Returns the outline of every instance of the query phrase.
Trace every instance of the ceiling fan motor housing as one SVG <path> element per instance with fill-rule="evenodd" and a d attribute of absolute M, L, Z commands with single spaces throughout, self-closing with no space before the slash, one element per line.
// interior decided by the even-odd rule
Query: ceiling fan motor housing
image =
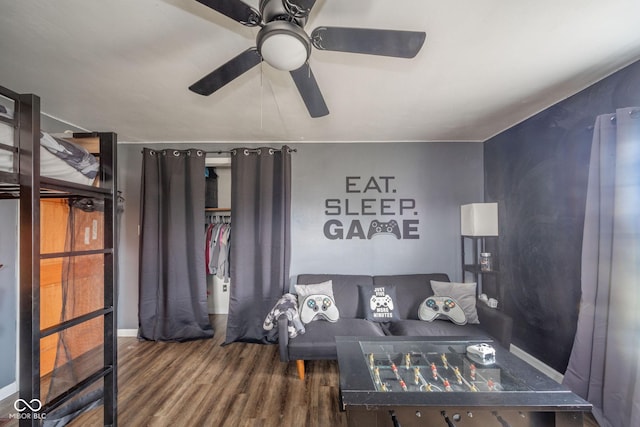
<path fill-rule="evenodd" d="M 285 5 L 285 1 L 290 3 L 292 0 L 260 0 L 259 9 L 264 22 L 267 23 L 274 21 L 288 21 L 293 22 L 302 28 L 306 25 L 307 16 L 300 14 L 292 15 Z"/>

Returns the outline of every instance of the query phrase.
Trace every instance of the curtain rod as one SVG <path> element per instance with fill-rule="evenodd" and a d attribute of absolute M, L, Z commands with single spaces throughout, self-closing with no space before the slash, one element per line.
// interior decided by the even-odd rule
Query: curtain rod
<path fill-rule="evenodd" d="M 640 116 L 640 109 L 634 109 L 636 108 L 629 110 L 628 114 L 629 114 L 630 117 L 634 119 Z M 613 123 L 617 121 L 616 114 L 618 113 L 609 113 L 611 114 L 610 121 Z M 589 130 L 593 130 L 595 126 L 591 125 L 586 128 Z"/>
<path fill-rule="evenodd" d="M 228 154 L 232 155 L 235 154 L 235 151 L 241 149 L 239 148 L 237 149 L 226 150 L 208 151 L 204 151 L 205 154 L 217 154 L 219 155 L 224 154 Z M 251 153 L 258 153 L 261 149 L 266 147 L 261 147 L 259 148 L 242 148 L 246 154 Z M 271 152 L 281 152 L 283 149 L 271 148 L 267 147 Z M 293 148 L 287 148 L 289 153 L 293 152 L 297 152 L 297 149 Z"/>
<path fill-rule="evenodd" d="M 227 154 L 231 155 L 235 154 L 235 151 L 241 149 L 239 148 L 237 149 L 212 151 L 200 150 L 199 151 L 206 154 L 219 154 L 217 155 Z M 243 149 L 245 154 L 252 153 L 259 153 L 263 147 L 259 148 L 253 148 L 255 149 L 245 148 Z M 281 152 L 281 149 L 266 147 L 271 153 L 276 152 Z M 289 153 L 293 152 L 297 152 L 297 148 L 286 148 Z M 174 152 L 186 152 L 190 149 L 180 150 L 173 149 Z M 153 150 L 151 151 L 173 150 L 167 147 L 167 149 Z M 141 149 L 141 153 L 145 152 Z"/>

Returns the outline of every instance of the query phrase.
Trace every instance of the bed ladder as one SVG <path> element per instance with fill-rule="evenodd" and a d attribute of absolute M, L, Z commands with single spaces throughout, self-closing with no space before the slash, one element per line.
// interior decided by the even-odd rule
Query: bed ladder
<path fill-rule="evenodd" d="M 108 426 L 117 426 L 117 385 L 116 282 L 117 249 L 115 244 L 117 231 L 116 134 L 104 132 L 92 134 L 99 139 L 100 151 L 100 187 L 93 187 L 40 177 L 39 133 L 40 129 L 40 100 L 36 95 L 20 95 L 19 103 L 20 131 L 19 139 L 20 161 L 20 307 L 19 320 L 20 324 L 19 401 L 27 405 L 19 420 L 20 427 L 39 426 L 46 415 L 68 403 L 81 393 L 102 380 L 103 425 Z M 40 329 L 40 265 L 42 259 L 80 256 L 101 253 L 104 257 L 104 305 L 99 309 L 44 329 Z M 61 332 L 97 318 L 103 318 L 103 366 L 50 401 L 45 402 L 41 394 L 40 344 L 42 338 Z M 40 249 L 41 232 L 40 201 L 44 189 L 63 198 L 74 196 L 90 197 L 104 200 L 103 249 L 96 250 L 41 254 Z"/>

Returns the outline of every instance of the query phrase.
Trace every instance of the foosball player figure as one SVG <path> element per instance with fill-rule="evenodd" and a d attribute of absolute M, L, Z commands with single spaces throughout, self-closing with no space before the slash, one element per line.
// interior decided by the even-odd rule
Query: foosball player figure
<path fill-rule="evenodd" d="M 408 391 L 408 389 L 406 385 L 406 384 L 403 379 L 399 378 L 398 379 L 399 383 L 401 387 L 403 390 L 404 391 Z"/>
<path fill-rule="evenodd" d="M 414 382 L 417 386 L 420 382 L 420 371 L 419 367 L 414 367 Z"/>
<path fill-rule="evenodd" d="M 374 369 L 374 379 L 376 383 L 377 384 L 381 384 L 380 374 L 379 369 L 380 368 L 376 366 Z"/>
<path fill-rule="evenodd" d="M 444 386 L 446 391 L 452 391 L 452 388 L 448 380 L 448 379 L 445 378 L 443 381 L 443 386 Z"/>
<path fill-rule="evenodd" d="M 462 377 L 460 371 L 458 367 L 454 367 L 453 371 L 456 376 L 457 382 L 458 384 L 462 384 Z"/>
<path fill-rule="evenodd" d="M 443 353 L 441 356 L 441 359 L 443 363 L 444 368 L 447 369 L 448 369 L 448 361 L 446 356 L 447 355 Z"/>
<path fill-rule="evenodd" d="M 368 357 L 370 366 L 371 369 L 375 368 L 374 367 L 374 354 L 372 353 L 370 353 Z"/>
<path fill-rule="evenodd" d="M 472 363 L 470 366 L 470 378 L 473 380 L 475 380 L 476 372 L 476 368 L 474 364 Z"/>
<path fill-rule="evenodd" d="M 495 385 L 494 381 L 490 378 L 489 379 L 487 382 L 487 386 L 490 391 L 493 391 L 495 389 Z"/>
<path fill-rule="evenodd" d="M 411 357 L 410 353 L 406 353 L 405 356 L 405 365 L 407 370 L 410 369 L 411 363 Z"/>
<path fill-rule="evenodd" d="M 436 363 L 431 363 L 430 367 L 432 372 L 432 377 L 435 379 L 439 378 L 438 377 L 438 373 L 437 368 L 435 364 Z"/>

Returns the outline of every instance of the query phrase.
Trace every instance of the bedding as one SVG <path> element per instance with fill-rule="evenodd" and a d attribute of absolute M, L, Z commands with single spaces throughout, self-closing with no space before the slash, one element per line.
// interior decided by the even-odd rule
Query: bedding
<path fill-rule="evenodd" d="M 49 134 L 41 132 L 40 146 L 41 166 L 41 176 L 87 185 L 92 185 L 98 172 L 99 164 L 96 158 L 83 148 L 71 142 L 53 137 Z M 0 143 L 12 146 L 14 145 L 14 129 L 8 124 L 0 121 Z M 0 150 L 0 171 L 13 172 L 13 153 L 6 150 Z M 0 115 L 12 120 L 13 116 L 12 110 L 0 104 Z"/>

